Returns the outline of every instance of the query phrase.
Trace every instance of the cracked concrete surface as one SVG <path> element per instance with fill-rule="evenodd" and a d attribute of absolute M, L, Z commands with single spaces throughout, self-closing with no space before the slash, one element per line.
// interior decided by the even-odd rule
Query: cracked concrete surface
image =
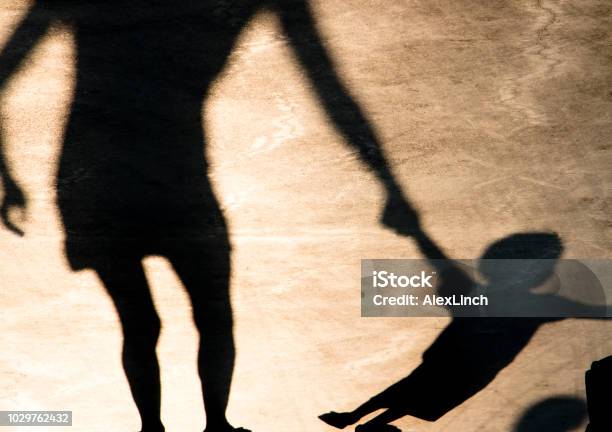
<path fill-rule="evenodd" d="M 520 231 L 556 231 L 564 242 L 566 258 L 612 258 L 610 207 L 612 116 L 612 6 L 608 0 L 509 1 L 451 0 L 386 2 L 357 0 L 319 1 L 311 2 L 321 31 L 343 81 L 359 101 L 381 137 L 394 170 L 423 219 L 424 227 L 455 258 L 476 258 L 495 240 Z M 263 11 L 246 27 L 222 77 L 215 85 L 204 114 L 214 183 L 229 221 L 233 252 L 232 294 L 235 308 L 238 355 L 229 413 L 230 420 L 258 431 L 326 431 L 316 416 L 332 409 L 350 409 L 409 373 L 420 362 L 420 356 L 447 323 L 445 319 L 362 319 L 359 315 L 360 258 L 420 257 L 415 244 L 384 229 L 378 221 L 382 203 L 381 188 L 329 123 L 273 14 Z M 29 206 L 23 239 L 0 231 L 0 329 L 0 409 L 73 409 L 75 431 L 138 431 L 139 423 L 120 364 L 120 329 L 112 305 L 92 272 L 71 273 L 61 251 L 62 234 L 53 194 L 53 178 L 74 83 L 73 39 L 67 26 L 55 25 L 1 94 L 2 129 L 12 169 L 28 193 Z M 592 361 L 612 353 L 611 323 L 567 320 L 543 326 L 520 356 L 483 391 L 433 424 L 407 417 L 395 423 L 404 431 L 513 431 L 522 414 L 535 403 L 559 395 L 583 396 L 583 374 Z M 190 321 L 188 300 L 164 258 L 150 257 L 145 265 L 164 326 L 159 347 L 163 384 L 163 415 L 168 430 L 197 431 L 205 425 L 195 368 L 196 333 Z M 25 0 L 5 0 L 0 7 L 0 46 L 5 43 L 29 5 Z"/>

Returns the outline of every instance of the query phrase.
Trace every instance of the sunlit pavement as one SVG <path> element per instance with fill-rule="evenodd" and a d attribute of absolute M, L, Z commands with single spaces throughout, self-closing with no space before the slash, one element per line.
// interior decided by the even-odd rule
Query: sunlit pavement
<path fill-rule="evenodd" d="M 318 24 L 339 73 L 378 131 L 394 170 L 423 219 L 424 228 L 454 258 L 476 258 L 494 241 L 518 231 L 555 231 L 563 239 L 566 258 L 612 258 L 610 208 L 612 117 L 612 6 L 606 1 L 434 1 L 388 2 L 347 0 L 313 2 Z M 331 431 L 316 416 L 326 411 L 351 409 L 409 373 L 448 320 L 432 318 L 360 318 L 359 267 L 361 258 L 421 257 L 414 243 L 381 227 L 382 189 L 330 124 L 273 14 L 262 12 L 246 28 L 226 70 L 209 99 L 205 117 L 214 182 L 230 226 L 233 255 L 232 289 L 238 356 L 228 415 L 232 422 L 259 431 Z M 120 363 L 121 332 L 109 298 L 92 272 L 71 273 L 61 250 L 62 234 L 53 195 L 53 177 L 74 81 L 72 40 L 69 27 L 55 26 L 1 95 L 2 128 L 11 167 L 30 197 L 24 238 L 0 231 L 0 410 L 73 410 L 75 431 L 137 431 L 140 425 Z M 543 326 L 516 360 L 483 391 L 433 424 L 408 417 L 394 423 L 404 431 L 513 431 L 522 414 L 533 404 L 560 395 L 584 397 L 583 374 L 592 361 L 612 353 L 611 323 L 567 320 Z M 163 385 L 163 417 L 168 431 L 199 431 L 205 426 L 195 362 L 197 335 L 191 322 L 187 298 L 164 258 L 150 257 L 145 265 L 164 327 L 159 346 Z M 29 4 L 20 0 L 5 0 L 0 8 L 0 44 L 5 42 Z"/>

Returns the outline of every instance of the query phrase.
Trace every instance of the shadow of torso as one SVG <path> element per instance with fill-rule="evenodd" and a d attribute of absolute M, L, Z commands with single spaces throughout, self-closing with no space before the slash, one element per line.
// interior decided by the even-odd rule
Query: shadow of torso
<path fill-rule="evenodd" d="M 196 2 L 138 1 L 91 2 L 75 6 L 74 2 L 49 2 L 49 12 L 71 27 L 75 37 L 76 63 L 76 86 L 57 177 L 57 199 L 67 238 L 67 256 L 74 269 L 91 266 L 89 261 L 105 256 L 113 248 L 129 249 L 136 255 L 163 254 L 164 241 L 216 237 L 222 240 L 227 236 L 225 223 L 208 179 L 202 118 L 204 104 L 210 87 L 223 68 L 241 30 L 262 3 L 251 0 L 233 2 L 209 1 Z"/>

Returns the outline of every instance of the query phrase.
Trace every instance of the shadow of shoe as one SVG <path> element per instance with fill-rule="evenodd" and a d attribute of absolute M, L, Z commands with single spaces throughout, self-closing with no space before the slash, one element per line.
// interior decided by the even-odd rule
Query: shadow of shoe
<path fill-rule="evenodd" d="M 332 411 L 319 416 L 319 419 L 331 426 L 339 429 L 343 429 L 348 426 L 355 423 L 356 420 L 348 413 L 340 413 Z"/>

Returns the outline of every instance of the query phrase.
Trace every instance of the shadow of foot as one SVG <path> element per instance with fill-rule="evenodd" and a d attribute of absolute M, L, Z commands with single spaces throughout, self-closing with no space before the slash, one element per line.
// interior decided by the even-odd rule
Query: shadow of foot
<path fill-rule="evenodd" d="M 351 413 L 339 413 L 331 411 L 333 412 L 326 413 L 319 416 L 319 419 L 331 426 L 336 428 L 341 429 L 353 424 L 357 421 Z"/>

